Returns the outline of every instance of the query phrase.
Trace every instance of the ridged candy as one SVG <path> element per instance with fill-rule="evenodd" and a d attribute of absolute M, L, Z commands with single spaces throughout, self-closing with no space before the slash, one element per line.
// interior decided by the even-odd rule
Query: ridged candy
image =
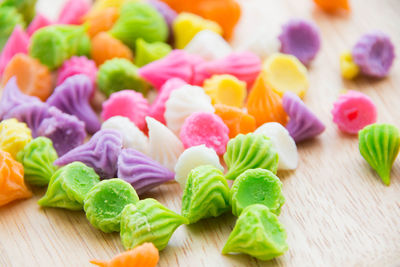
<path fill-rule="evenodd" d="M 172 49 L 168 44 L 161 42 L 157 42 L 149 43 L 140 38 L 136 40 L 136 44 L 135 62 L 138 67 L 141 67 L 150 63 L 156 60 L 158 60 L 165 57 L 166 56 L 170 53 Z"/>
<path fill-rule="evenodd" d="M 277 172 L 278 164 L 278 154 L 271 140 L 267 137 L 261 134 L 250 133 L 245 135 L 239 134 L 228 142 L 226 153 L 224 155 L 224 159 L 229 171 L 224 175 L 228 179 L 236 179 L 240 174 L 249 169 L 260 168 L 269 170 L 275 174 Z"/>
<path fill-rule="evenodd" d="M 133 54 L 129 47 L 128 47 L 119 40 L 113 37 L 107 32 L 100 32 L 91 39 L 92 43 L 91 56 L 98 66 L 102 65 L 104 63 L 108 60 L 115 58 L 123 58 L 132 61 L 133 59 Z"/>
<path fill-rule="evenodd" d="M 26 144 L 27 144 L 32 140 L 31 131 L 25 123 L 19 122 L 15 119 L 11 118 L 11 119 L 4 120 L 0 122 L 0 149 L 11 154 L 14 159 L 18 152 L 24 148 Z"/>
<path fill-rule="evenodd" d="M 246 83 L 229 74 L 224 74 L 222 75 L 215 75 L 208 79 L 204 81 L 203 87 L 206 94 L 210 96 L 213 105 L 218 104 L 223 104 L 237 107 L 241 108 L 246 97 L 247 93 L 246 87 Z"/>
<path fill-rule="evenodd" d="M 246 134 L 252 132 L 256 129 L 256 122 L 254 116 L 250 115 L 245 111 L 239 108 L 231 106 L 221 104 L 217 104 L 214 106 L 215 110 L 215 114 L 218 115 L 229 129 L 229 137 L 232 138 L 236 137 L 239 133 Z"/>
<path fill-rule="evenodd" d="M 93 84 L 94 87 L 95 85 L 97 73 L 97 68 L 95 62 L 91 60 L 84 56 L 74 56 L 69 59 L 65 61 L 58 71 L 57 81 L 57 85 L 61 84 L 69 77 L 80 74 L 83 74 L 90 78 L 90 79 Z"/>
<path fill-rule="evenodd" d="M 118 9 L 114 7 L 108 7 L 97 11 L 91 12 L 85 16 L 84 21 L 85 25 L 87 25 L 87 29 L 88 35 L 92 38 L 96 36 L 98 34 L 110 30 L 118 18 L 119 16 L 119 9 Z"/>

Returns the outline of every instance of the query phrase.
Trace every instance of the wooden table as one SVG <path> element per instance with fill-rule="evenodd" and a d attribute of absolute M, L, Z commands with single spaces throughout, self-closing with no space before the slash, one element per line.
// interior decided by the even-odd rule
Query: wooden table
<path fill-rule="evenodd" d="M 244 8 L 243 20 L 237 30 L 237 38 L 232 42 L 237 45 L 248 34 L 253 34 L 261 28 L 276 32 L 284 21 L 291 17 L 300 17 L 314 20 L 320 28 L 322 36 L 322 50 L 310 68 L 310 88 L 304 100 L 326 124 L 327 131 L 317 139 L 299 145 L 300 165 L 296 171 L 279 173 L 286 199 L 280 218 L 287 230 L 289 250 L 285 255 L 269 262 L 261 262 L 245 255 L 223 256 L 220 252 L 235 222 L 233 215 L 225 215 L 215 219 L 205 220 L 194 225 L 180 227 L 174 234 L 167 248 L 160 253 L 160 266 L 221 266 L 400 266 L 400 158 L 395 162 L 392 174 L 392 185 L 386 187 L 359 154 L 357 138 L 340 133 L 332 122 L 330 112 L 333 102 L 344 88 L 358 90 L 370 96 L 378 107 L 378 121 L 392 123 L 400 127 L 400 66 L 398 58 L 388 78 L 381 80 L 361 78 L 354 81 L 343 81 L 340 76 L 338 60 L 340 52 L 351 47 L 360 35 L 372 29 L 381 29 L 390 35 L 397 46 L 396 54 L 400 55 L 400 0 L 352 0 L 353 11 L 350 15 L 330 16 L 315 8 L 311 0 L 241 0 Z M 73 212 L 60 209 L 41 209 L 36 203 L 45 191 L 35 189 L 33 199 L 17 202 L 0 208 L 0 266 L 90 266 L 88 260 L 94 258 L 107 259 L 123 250 L 118 234 L 105 234 L 93 228 L 87 221 L 83 212 Z M 162 185 L 146 196 L 155 198 L 173 210 L 180 211 L 182 193 L 177 183 Z M 60 1 L 41 0 L 39 8 L 54 13 Z"/>

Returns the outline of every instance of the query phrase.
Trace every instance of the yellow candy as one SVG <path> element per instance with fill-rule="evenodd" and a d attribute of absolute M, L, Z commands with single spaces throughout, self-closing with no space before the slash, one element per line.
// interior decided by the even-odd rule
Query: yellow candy
<path fill-rule="evenodd" d="M 9 119 L 3 120 L 0 124 L 0 150 L 8 152 L 15 158 L 17 153 L 28 143 L 32 140 L 31 131 L 25 123 L 18 122 L 16 119 Z"/>
<path fill-rule="evenodd" d="M 290 91 L 296 94 L 302 98 L 306 92 L 309 86 L 308 76 L 306 67 L 294 56 L 279 53 L 275 53 L 270 56 L 263 64 L 262 69 L 262 74 L 266 83 L 277 93 L 282 97 L 285 92 Z"/>
<path fill-rule="evenodd" d="M 243 106 L 243 102 L 245 98 L 247 93 L 246 88 L 246 83 L 237 79 L 237 78 L 231 75 L 226 74 L 222 75 L 215 75 L 205 81 L 203 85 L 206 94 L 210 96 L 213 105 L 218 104 L 223 104 L 237 107 L 241 108 Z"/>
<path fill-rule="evenodd" d="M 356 77 L 359 73 L 359 67 L 354 63 L 351 52 L 349 51 L 344 51 L 340 56 L 340 67 L 342 76 L 347 79 L 352 79 Z"/>
<path fill-rule="evenodd" d="M 219 24 L 213 21 L 205 19 L 197 15 L 189 13 L 184 12 L 179 14 L 176 18 L 173 23 L 173 29 L 175 40 L 175 44 L 177 49 L 183 49 L 191 40 L 197 33 L 203 30 L 207 29 L 215 32 L 218 34 L 222 35 L 223 31 Z"/>

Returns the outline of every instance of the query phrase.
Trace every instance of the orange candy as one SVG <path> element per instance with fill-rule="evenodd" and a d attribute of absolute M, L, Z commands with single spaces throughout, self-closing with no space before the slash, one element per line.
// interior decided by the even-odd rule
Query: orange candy
<path fill-rule="evenodd" d="M 348 0 L 314 0 L 315 4 L 319 6 L 322 9 L 327 12 L 335 12 L 341 9 L 348 11 L 350 11 L 350 6 L 348 2 Z"/>
<path fill-rule="evenodd" d="M 256 121 L 257 127 L 267 122 L 278 122 L 284 126 L 288 120 L 287 115 L 284 110 L 282 105 L 282 101 L 281 97 L 270 88 L 269 88 L 264 80 L 263 75 L 259 75 L 250 92 L 247 102 L 247 107 L 248 113 L 254 116 Z"/>
<path fill-rule="evenodd" d="M 143 243 L 142 245 L 138 246 L 131 250 L 122 253 L 116 256 L 110 261 L 93 260 L 89 261 L 93 264 L 103 267 L 153 267 L 157 265 L 159 258 L 159 253 L 157 248 L 151 243 Z"/>
<path fill-rule="evenodd" d="M 12 158 L 11 154 L 0 150 L 0 206 L 4 205 L 18 199 L 28 198 L 32 196 L 32 193 L 29 191 L 24 182 L 24 172 L 23 165 Z"/>
<path fill-rule="evenodd" d="M 107 60 L 115 58 L 124 58 L 129 60 L 133 60 L 133 55 L 131 50 L 127 46 L 117 39 L 105 32 L 101 32 L 95 36 L 92 40 L 91 57 L 95 61 L 97 65 L 101 65 Z"/>
<path fill-rule="evenodd" d="M 47 66 L 43 65 L 36 59 L 24 54 L 16 54 L 11 60 L 5 68 L 2 80 L 2 85 L 5 86 L 5 85 L 11 77 L 16 76 L 18 85 L 22 92 L 29 95 L 38 97 L 44 101 L 50 96 L 53 90 L 52 85 L 52 79 L 51 74 Z"/>
<path fill-rule="evenodd" d="M 240 5 L 234 0 L 162 0 L 165 2 L 172 8 L 178 12 L 184 12 L 184 11 L 196 14 L 206 19 L 212 20 L 218 23 L 223 29 L 224 36 L 227 40 L 231 37 L 235 26 L 240 18 L 241 12 Z"/>
<path fill-rule="evenodd" d="M 85 17 L 85 23 L 86 23 L 88 27 L 87 32 L 91 38 L 95 36 L 99 33 L 102 32 L 107 31 L 112 28 L 112 27 L 119 16 L 119 12 L 117 8 L 112 7 L 108 7 L 110 8 L 107 8 L 92 12 Z"/>
<path fill-rule="evenodd" d="M 222 104 L 217 104 L 214 106 L 215 110 L 215 114 L 219 116 L 222 119 L 229 129 L 229 137 L 232 138 L 241 133 L 244 134 L 252 132 L 256 129 L 256 122 L 254 116 L 250 115 L 243 111 L 239 108 Z"/>

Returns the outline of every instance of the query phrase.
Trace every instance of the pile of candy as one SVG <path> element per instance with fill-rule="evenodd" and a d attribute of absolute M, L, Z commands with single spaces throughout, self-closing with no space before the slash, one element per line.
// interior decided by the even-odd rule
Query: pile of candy
<path fill-rule="evenodd" d="M 0 72 L 3 91 L 0 103 L 0 205 L 32 196 L 25 183 L 35 186 L 48 186 L 46 194 L 38 201 L 39 206 L 84 210 L 90 223 L 103 232 L 119 232 L 125 249 L 134 249 L 118 256 L 110 262 L 91 261 L 101 266 L 144 266 L 155 266 L 158 261 L 158 250 L 164 249 L 177 227 L 231 211 L 239 218 L 223 249 L 223 253 L 245 253 L 262 260 L 268 260 L 281 255 L 288 249 L 285 229 L 277 218 L 285 201 L 280 180 L 276 175 L 278 170 L 295 170 L 298 164 L 297 144 L 321 134 L 325 129 L 324 125 L 302 100 L 309 86 L 307 67 L 317 55 L 321 45 L 319 30 L 315 23 L 294 18 L 283 25 L 281 34 L 275 38 L 252 40 L 244 50 L 234 51 L 228 42 L 240 17 L 240 5 L 233 0 L 164 0 L 131 1 L 99 0 L 91 7 L 83 0 L 68 0 L 56 21 L 51 21 L 39 13 L 34 17 L 35 1 L 9 1 L 0 4 Z M 389 184 L 391 167 L 400 147 L 400 132 L 392 125 L 376 125 L 377 114 L 375 106 L 369 97 L 359 92 L 349 91 L 338 99 L 332 111 L 333 120 L 343 132 L 354 134 L 359 133 L 361 154 L 379 174 L 385 183 Z M 352 78 L 359 73 L 376 77 L 386 77 L 393 61 L 394 48 L 388 37 L 381 32 L 364 35 L 357 43 L 352 52 L 341 56 L 341 67 L 344 77 Z M 176 180 L 183 189 L 181 216 L 151 198 L 139 199 L 146 192 L 161 184 Z M 325 10 L 348 9 L 347 1 L 316 1 Z M 99 113 L 94 107 L 98 94 L 106 98 Z M 227 180 L 234 180 L 230 188 Z"/>

